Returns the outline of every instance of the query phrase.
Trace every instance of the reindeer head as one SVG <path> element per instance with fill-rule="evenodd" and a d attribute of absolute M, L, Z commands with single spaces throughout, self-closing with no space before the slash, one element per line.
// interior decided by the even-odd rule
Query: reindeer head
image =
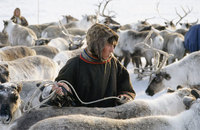
<path fill-rule="evenodd" d="M 166 80 L 170 80 L 171 78 L 171 77 L 168 73 L 160 71 L 159 73 L 155 74 L 152 75 L 152 80 L 151 80 L 149 85 L 148 86 L 148 87 L 145 92 L 146 92 L 147 95 L 153 96 L 154 94 L 159 92 L 165 88 L 167 87 L 165 86 L 164 86 L 163 82 Z"/>
<path fill-rule="evenodd" d="M 171 29 L 174 30 L 176 29 L 176 26 L 173 21 L 168 21 L 164 22 L 166 27 Z"/>
<path fill-rule="evenodd" d="M 79 20 L 75 18 L 70 15 L 66 15 L 62 17 L 65 17 L 66 21 L 66 23 L 69 23 L 74 21 L 78 21 Z"/>
<path fill-rule="evenodd" d="M 5 30 L 8 25 L 8 21 L 4 21 L 3 19 L 4 27 L 2 31 L 2 33 L 6 33 L 6 30 Z"/>
<path fill-rule="evenodd" d="M 181 26 L 181 28 L 186 29 L 188 29 L 192 26 L 197 24 L 198 22 L 198 18 L 197 21 L 192 23 L 187 22 L 185 23 L 179 23 Z"/>
<path fill-rule="evenodd" d="M 19 92 L 21 91 L 22 87 L 22 85 L 21 84 L 7 83 L 2 83 L 4 84 L 0 84 L 0 121 L 4 124 L 9 124 L 12 119 L 17 109 L 19 109 L 20 104 L 21 102 Z"/>
<path fill-rule="evenodd" d="M 3 19 L 4 27 L 2 31 L 3 33 L 7 33 L 7 30 L 10 25 L 14 25 L 16 24 L 11 21 L 13 20 L 8 20 L 4 21 Z"/>
<path fill-rule="evenodd" d="M 51 39 L 42 38 L 40 39 L 35 40 L 35 44 L 36 46 L 43 45 L 47 45 L 50 41 Z"/>

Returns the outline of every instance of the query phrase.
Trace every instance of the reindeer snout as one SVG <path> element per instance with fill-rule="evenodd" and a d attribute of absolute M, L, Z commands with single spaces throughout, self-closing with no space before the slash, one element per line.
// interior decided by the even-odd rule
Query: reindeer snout
<path fill-rule="evenodd" d="M 150 90 L 152 89 L 147 89 L 145 92 L 147 95 L 152 96 L 155 94 L 154 91 Z"/>
<path fill-rule="evenodd" d="M 11 116 L 10 108 L 8 104 L 2 104 L 0 107 L 0 120 L 1 120 L 3 124 L 7 124 L 10 123 L 12 117 Z"/>

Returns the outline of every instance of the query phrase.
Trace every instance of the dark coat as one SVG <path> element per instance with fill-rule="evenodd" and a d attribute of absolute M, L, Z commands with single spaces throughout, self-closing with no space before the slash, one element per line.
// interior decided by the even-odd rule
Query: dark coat
<path fill-rule="evenodd" d="M 26 18 L 22 16 L 18 18 L 21 20 L 21 21 L 20 25 L 24 26 L 28 26 L 28 23 L 26 19 L 24 19 Z M 20 23 L 17 23 L 17 17 L 13 16 L 11 19 L 14 23 L 18 24 Z"/>
<path fill-rule="evenodd" d="M 117 96 L 121 94 L 126 94 L 130 96 L 134 99 L 135 95 L 135 92 L 131 83 L 127 69 L 123 66 L 121 64 L 116 58 L 112 57 L 110 61 L 105 63 L 96 63 L 88 62 L 79 56 L 69 60 L 59 73 L 59 74 L 56 79 L 56 81 L 64 80 L 68 81 L 72 84 L 80 98 L 82 101 L 87 102 L 92 101 L 107 97 L 113 96 Z M 98 107 L 111 107 L 116 105 L 116 100 L 111 99 L 113 100 L 109 100 L 98 103 L 93 104 L 87 106 Z M 81 106 L 80 102 L 78 104 Z"/>
<path fill-rule="evenodd" d="M 184 45 L 187 51 L 188 50 L 190 52 L 192 52 L 200 50 L 200 24 L 192 26 L 189 30 L 185 35 Z"/>

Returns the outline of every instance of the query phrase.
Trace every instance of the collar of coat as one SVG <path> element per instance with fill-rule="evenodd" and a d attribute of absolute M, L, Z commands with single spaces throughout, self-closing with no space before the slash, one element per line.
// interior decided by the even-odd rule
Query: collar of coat
<path fill-rule="evenodd" d="M 111 55 L 108 59 L 101 61 L 96 57 L 93 56 L 87 49 L 88 48 L 84 49 L 84 50 L 80 55 L 80 59 L 87 63 L 94 64 L 104 64 L 110 62 L 111 58 L 112 60 L 113 54 L 111 54 Z"/>

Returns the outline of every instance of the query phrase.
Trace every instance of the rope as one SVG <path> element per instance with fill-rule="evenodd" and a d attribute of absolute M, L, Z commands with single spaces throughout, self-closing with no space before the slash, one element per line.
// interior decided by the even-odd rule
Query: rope
<path fill-rule="evenodd" d="M 50 85 L 56 85 L 58 87 L 57 82 L 47 81 L 49 82 L 45 82 L 41 84 L 40 85 L 35 91 L 32 95 L 31 97 L 26 103 L 23 108 L 23 112 L 29 112 L 31 110 L 41 106 L 42 105 L 51 99 L 56 93 L 55 94 L 56 90 L 53 91 L 49 96 L 44 99 L 46 100 L 44 100 L 38 104 L 34 106 L 31 106 L 33 100 L 36 95 L 36 94 L 40 93 L 39 98 L 41 95 L 41 93 L 40 88 L 47 84 Z M 88 102 L 85 102 L 81 100 L 73 86 L 67 81 L 63 80 L 60 80 L 58 83 L 64 83 L 68 85 L 69 85 L 70 88 L 74 93 L 80 103 L 85 105 L 92 104 L 103 101 L 111 99 L 114 99 L 121 100 L 121 98 L 114 96 L 107 97 L 100 99 Z"/>
<path fill-rule="evenodd" d="M 69 84 L 69 86 L 72 90 L 77 98 L 80 102 L 81 103 L 85 105 L 91 104 L 103 101 L 111 99 L 116 99 L 121 100 L 121 98 L 114 96 L 107 97 L 100 99 L 88 102 L 86 102 L 82 101 L 76 92 L 74 88 L 69 82 L 64 80 L 60 80 L 59 83 L 66 83 L 68 86 Z"/>
<path fill-rule="evenodd" d="M 31 110 L 41 106 L 42 105 L 51 99 L 55 94 L 55 90 L 47 97 L 45 97 L 47 98 L 38 104 L 34 106 L 32 106 L 32 102 L 35 96 L 39 93 L 40 93 L 39 98 L 41 94 L 40 88 L 47 84 L 51 85 L 52 84 L 57 86 L 58 85 L 54 82 L 50 81 L 46 82 L 45 82 L 41 84 L 40 85 L 34 92 L 31 97 L 25 104 L 23 108 L 23 112 L 29 112 Z"/>

